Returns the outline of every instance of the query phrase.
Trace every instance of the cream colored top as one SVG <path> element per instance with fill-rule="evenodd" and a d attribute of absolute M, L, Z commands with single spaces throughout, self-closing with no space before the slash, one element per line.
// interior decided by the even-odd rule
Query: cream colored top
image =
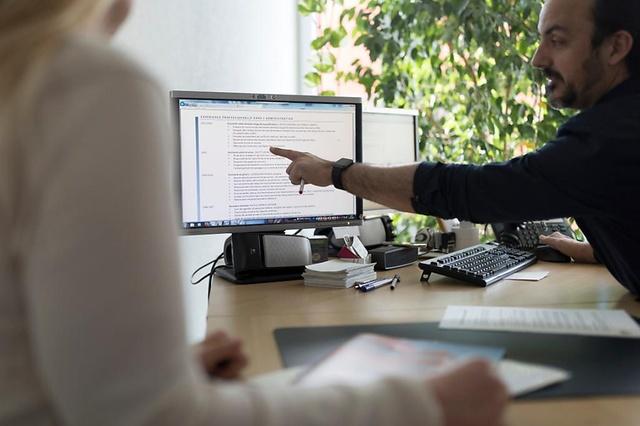
<path fill-rule="evenodd" d="M 186 341 L 177 251 L 177 218 L 171 177 L 173 136 L 168 117 L 168 96 L 147 75 L 121 55 L 95 41 L 71 38 L 49 64 L 44 84 L 39 90 L 28 128 L 8 142 L 10 167 L 0 171 L 0 254 L 0 425 L 225 425 L 440 425 L 440 410 L 424 384 L 392 379 L 365 388 L 331 387 L 319 389 L 278 388 L 263 389 L 208 380 L 193 359 Z"/>

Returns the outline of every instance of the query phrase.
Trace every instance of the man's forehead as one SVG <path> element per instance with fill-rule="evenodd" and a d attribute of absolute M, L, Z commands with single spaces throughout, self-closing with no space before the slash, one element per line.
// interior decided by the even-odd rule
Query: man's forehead
<path fill-rule="evenodd" d="M 547 0 L 544 5 L 541 12 L 538 27 L 540 34 L 545 34 L 554 31 L 567 32 L 582 31 L 585 27 L 593 23 L 593 14 L 594 0 Z"/>

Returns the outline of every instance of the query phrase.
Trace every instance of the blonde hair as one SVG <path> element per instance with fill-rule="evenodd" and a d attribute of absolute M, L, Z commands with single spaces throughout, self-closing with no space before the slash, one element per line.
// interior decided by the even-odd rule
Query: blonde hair
<path fill-rule="evenodd" d="M 111 0 L 0 0 L 0 120 L 9 119 L 8 114 L 25 106 L 42 76 L 42 69 L 65 35 L 79 28 L 101 9 L 108 5 Z M 0 130 L 5 129 L 4 125 Z"/>
<path fill-rule="evenodd" d="M 47 63 L 68 34 L 81 28 L 105 11 L 114 0 L 0 0 L 0 217 L 10 201 L 5 198 L 10 191 L 15 191 L 15 186 L 10 171 L 15 165 L 11 163 L 12 140 L 19 138 L 20 128 L 28 128 L 26 120 L 39 84 L 44 76 Z"/>
<path fill-rule="evenodd" d="M 17 180 L 20 166 L 17 162 L 22 129 L 29 129 L 29 113 L 32 109 L 35 95 L 46 71 L 46 66 L 67 35 L 83 27 L 106 11 L 115 0 L 0 0 L 0 229 L 12 213 L 19 192 Z"/>

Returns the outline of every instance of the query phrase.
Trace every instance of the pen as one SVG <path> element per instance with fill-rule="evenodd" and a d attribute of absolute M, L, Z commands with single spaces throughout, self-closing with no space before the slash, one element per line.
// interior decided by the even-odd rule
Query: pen
<path fill-rule="evenodd" d="M 354 286 L 355 289 L 359 289 L 375 282 L 379 280 L 377 279 L 374 279 L 370 280 L 362 282 L 356 282 Z"/>
<path fill-rule="evenodd" d="M 400 278 L 398 274 L 395 274 L 391 282 L 390 289 L 391 290 L 395 290 L 395 289 L 397 285 L 400 280 Z"/>
<path fill-rule="evenodd" d="M 384 278 L 386 279 L 382 279 L 372 282 L 371 282 L 365 285 L 360 285 L 359 290 L 363 292 L 366 292 L 374 290 L 385 285 L 389 284 L 394 280 L 391 278 Z"/>
<path fill-rule="evenodd" d="M 299 194 L 303 194 L 305 182 L 304 179 L 301 179 L 300 181 Z"/>

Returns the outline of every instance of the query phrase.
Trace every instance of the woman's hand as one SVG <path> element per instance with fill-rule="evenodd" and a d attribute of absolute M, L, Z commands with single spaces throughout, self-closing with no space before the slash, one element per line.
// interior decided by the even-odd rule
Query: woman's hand
<path fill-rule="evenodd" d="M 202 366 L 209 376 L 224 379 L 236 379 L 240 377 L 240 372 L 248 364 L 248 360 L 242 349 L 242 343 L 240 339 L 229 337 L 224 331 L 218 331 L 207 336 L 204 341 L 195 346 L 196 355 Z"/>
<path fill-rule="evenodd" d="M 450 369 L 428 380 L 441 406 L 445 426 L 493 426 L 501 424 L 503 413 L 508 400 L 508 394 L 504 384 L 496 374 L 491 364 L 484 360 L 469 360 Z"/>

